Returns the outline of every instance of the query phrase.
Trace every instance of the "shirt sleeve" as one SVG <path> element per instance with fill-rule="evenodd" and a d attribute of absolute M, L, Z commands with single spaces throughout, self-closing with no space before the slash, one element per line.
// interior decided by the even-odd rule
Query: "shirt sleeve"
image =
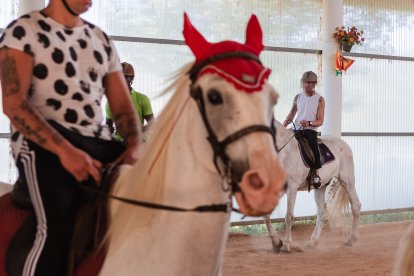
<path fill-rule="evenodd" d="M 107 102 L 105 107 L 106 115 L 106 119 L 111 119 L 112 121 L 113 117 L 112 114 L 110 110 L 109 103 Z"/>
<path fill-rule="evenodd" d="M 152 107 L 149 99 L 145 94 L 144 97 L 142 104 L 142 112 L 143 116 L 147 116 L 153 114 Z"/>
<path fill-rule="evenodd" d="M 120 63 L 120 59 L 118 53 L 114 44 L 112 40 L 110 38 L 109 41 L 109 46 L 112 50 L 111 49 L 111 53 L 108 66 L 108 73 L 119 72 L 117 71 L 122 71 L 122 67 Z"/>
<path fill-rule="evenodd" d="M 10 23 L 6 28 L 0 39 L 0 49 L 6 48 L 15 49 L 26 53 L 33 57 L 35 56 L 34 48 L 33 43 L 37 41 L 32 28 L 31 23 L 27 17 L 22 17 L 15 20 Z"/>

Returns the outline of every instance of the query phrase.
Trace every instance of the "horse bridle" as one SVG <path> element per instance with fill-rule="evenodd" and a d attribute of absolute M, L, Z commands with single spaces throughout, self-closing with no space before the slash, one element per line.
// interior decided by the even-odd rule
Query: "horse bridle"
<path fill-rule="evenodd" d="M 187 74 L 188 74 L 191 81 L 190 90 L 190 95 L 196 101 L 202 119 L 208 134 L 207 138 L 213 150 L 213 161 L 216 169 L 222 178 L 225 185 L 222 187 L 225 192 L 230 191 L 230 197 L 236 192 L 241 191 L 238 185 L 238 181 L 232 174 L 232 163 L 226 152 L 227 146 L 249 134 L 256 132 L 268 132 L 272 137 L 272 139 L 276 150 L 276 144 L 275 140 L 276 130 L 272 119 L 270 127 L 265 125 L 254 125 L 246 127 L 230 135 L 221 141 L 217 137 L 210 124 L 207 116 L 205 104 L 201 88 L 195 85 L 197 76 L 204 67 L 216 61 L 225 59 L 238 58 L 252 60 L 260 64 L 261 63 L 258 57 L 248 52 L 227 52 L 215 55 L 205 60 L 194 65 Z M 116 196 L 102 190 L 94 185 L 82 185 L 83 189 L 97 194 L 101 196 L 117 200 L 129 204 L 149 208 L 169 211 L 186 212 L 226 212 L 232 211 L 241 212 L 233 207 L 231 201 L 221 204 L 202 205 L 190 209 L 173 206 L 154 203 L 132 199 Z M 112 170 L 115 166 L 111 166 L 103 170 L 103 175 L 107 175 L 111 174 Z M 218 163 L 219 157 L 224 167 L 223 173 Z M 102 176 L 103 179 L 110 178 Z"/>
<path fill-rule="evenodd" d="M 266 125 L 252 125 L 239 130 L 220 141 L 212 128 L 208 119 L 204 100 L 201 88 L 199 86 L 195 86 L 197 76 L 203 69 L 205 67 L 214 62 L 225 59 L 240 58 L 254 61 L 261 65 L 261 62 L 257 56 L 248 52 L 234 51 L 236 52 L 227 52 L 215 55 L 194 65 L 188 73 L 191 81 L 190 92 L 191 97 L 196 101 L 202 119 L 208 134 L 207 138 L 213 150 L 213 162 L 218 172 L 223 179 L 223 183 L 227 184 L 227 186 L 223 186 L 223 190 L 227 191 L 231 190 L 231 195 L 240 190 L 238 183 L 240 180 L 235 178 L 232 174 L 232 163 L 226 152 L 227 146 L 248 135 L 255 132 L 266 132 L 271 135 L 276 150 L 275 138 L 276 130 L 272 119 L 270 127 Z M 223 166 L 223 170 L 221 170 L 217 160 L 220 159 Z"/>

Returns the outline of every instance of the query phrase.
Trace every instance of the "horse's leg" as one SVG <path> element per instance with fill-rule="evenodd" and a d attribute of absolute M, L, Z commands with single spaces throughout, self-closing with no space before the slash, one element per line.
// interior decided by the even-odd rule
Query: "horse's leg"
<path fill-rule="evenodd" d="M 265 215 L 267 216 L 263 216 L 264 221 L 267 228 L 268 234 L 272 242 L 273 251 L 276 253 L 279 253 L 282 246 L 283 246 L 283 242 L 278 235 L 276 231 L 273 227 L 270 220 L 270 215 Z"/>
<path fill-rule="evenodd" d="M 292 238 L 291 229 L 294 222 L 294 208 L 296 199 L 297 191 L 296 189 L 289 189 L 287 192 L 288 197 L 287 200 L 287 210 L 285 219 L 286 225 L 286 235 L 283 247 L 283 249 L 287 251 L 287 252 L 291 252 L 291 250 L 303 252 L 303 248 L 299 245 L 295 243 L 293 243 Z"/>
<path fill-rule="evenodd" d="M 360 212 L 361 204 L 357 195 L 354 182 L 343 183 L 342 181 L 341 185 L 343 185 L 344 189 L 346 189 L 350 203 L 353 216 L 353 219 L 351 232 L 349 236 L 345 242 L 345 245 L 350 246 L 359 238 L 359 231 L 358 226 L 359 228 Z"/>
<path fill-rule="evenodd" d="M 316 246 L 320 238 L 321 232 L 325 223 L 327 222 L 326 209 L 325 196 L 326 186 L 324 186 L 319 189 L 315 190 L 314 191 L 314 196 L 317 207 L 317 222 L 310 240 L 308 244 L 311 247 Z"/>

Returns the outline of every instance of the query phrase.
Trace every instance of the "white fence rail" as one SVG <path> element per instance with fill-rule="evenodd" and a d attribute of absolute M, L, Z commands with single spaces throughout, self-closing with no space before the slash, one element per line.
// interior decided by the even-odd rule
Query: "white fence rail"
<path fill-rule="evenodd" d="M 384 212 L 395 209 L 398 210 L 404 209 L 411 210 L 414 206 L 414 136 L 351 136 L 353 137 L 343 137 L 353 150 L 356 174 L 356 187 L 362 206 L 362 211 L 367 212 Z M 2 158 L 0 158 L 0 182 L 13 182 L 16 174 L 9 152 L 9 146 L 8 139 L 0 139 L 0 150 Z M 316 206 L 314 201 L 313 192 L 299 192 L 296 200 L 295 213 L 295 217 L 303 217 L 314 216 L 316 213 Z M 286 202 L 287 197 L 284 196 L 277 207 L 272 214 L 272 219 L 281 219 L 285 217 L 287 203 Z M 232 212 L 231 219 L 232 222 L 253 223 L 258 219 L 249 217 L 242 219 L 241 215 Z"/>

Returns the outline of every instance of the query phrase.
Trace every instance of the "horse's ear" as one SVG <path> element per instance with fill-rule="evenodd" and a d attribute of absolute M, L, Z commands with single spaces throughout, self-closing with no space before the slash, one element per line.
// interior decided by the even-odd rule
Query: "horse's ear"
<path fill-rule="evenodd" d="M 186 45 L 188 45 L 193 53 L 196 57 L 196 58 L 200 57 L 201 53 L 205 51 L 206 49 L 210 44 L 200 33 L 192 24 L 187 14 L 188 13 L 184 13 L 184 22 L 183 33 Z"/>
<path fill-rule="evenodd" d="M 252 47 L 255 52 L 258 56 L 263 49 L 263 36 L 261 27 L 257 18 L 256 15 L 253 14 L 250 19 L 247 26 L 246 33 L 246 40 L 245 45 L 250 45 L 248 46 Z"/>

